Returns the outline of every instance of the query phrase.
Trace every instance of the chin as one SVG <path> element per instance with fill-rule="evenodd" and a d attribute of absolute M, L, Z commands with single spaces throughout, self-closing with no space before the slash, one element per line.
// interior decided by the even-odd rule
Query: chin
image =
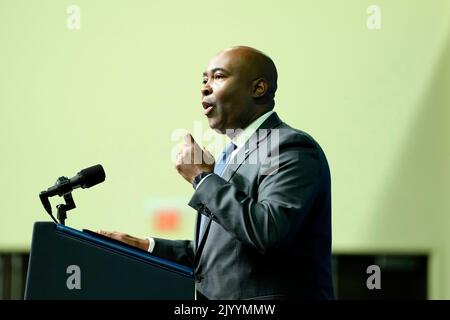
<path fill-rule="evenodd" d="M 210 125 L 210 128 L 216 132 L 216 133 L 221 134 L 225 134 L 226 132 L 226 130 L 221 128 Z"/>
<path fill-rule="evenodd" d="M 214 131 L 219 134 L 226 134 L 226 131 L 221 129 L 215 128 L 213 128 Z"/>
<path fill-rule="evenodd" d="M 208 123 L 210 128 L 216 132 L 220 134 L 225 134 L 225 129 L 221 128 L 220 123 L 219 124 L 217 120 L 216 122 L 214 118 L 208 118 Z"/>
<path fill-rule="evenodd" d="M 216 133 L 221 134 L 226 134 L 226 130 L 221 128 L 215 127 L 210 125 L 210 128 L 216 132 Z"/>

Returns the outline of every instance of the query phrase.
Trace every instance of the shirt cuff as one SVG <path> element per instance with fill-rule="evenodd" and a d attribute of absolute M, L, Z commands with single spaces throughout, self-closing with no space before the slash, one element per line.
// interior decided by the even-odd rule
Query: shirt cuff
<path fill-rule="evenodd" d="M 211 175 L 214 173 L 211 173 L 209 174 L 202 178 L 204 179 L 200 180 L 201 181 L 197 184 L 196 189 L 197 190 L 200 185 Z"/>
<path fill-rule="evenodd" d="M 150 253 L 152 253 L 154 249 L 155 245 L 155 241 L 154 238 L 150 237 L 145 238 L 149 241 L 149 247 L 147 251 Z"/>

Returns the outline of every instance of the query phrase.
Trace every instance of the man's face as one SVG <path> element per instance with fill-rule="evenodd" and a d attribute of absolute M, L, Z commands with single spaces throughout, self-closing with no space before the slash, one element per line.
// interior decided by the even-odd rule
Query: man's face
<path fill-rule="evenodd" d="M 237 52 L 231 51 L 226 51 L 219 54 L 212 59 L 203 75 L 202 100 L 204 114 L 207 116 L 209 124 L 211 128 L 222 133 L 228 133 L 226 129 L 243 129 L 254 114 L 254 106 L 252 98 L 252 81 L 249 77 L 249 73 L 246 69 L 244 61 Z"/>

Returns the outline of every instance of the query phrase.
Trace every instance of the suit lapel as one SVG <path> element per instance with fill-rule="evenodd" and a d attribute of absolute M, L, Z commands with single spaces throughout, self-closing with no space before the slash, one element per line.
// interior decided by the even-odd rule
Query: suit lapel
<path fill-rule="evenodd" d="M 258 147 L 261 141 L 267 139 L 270 135 L 272 129 L 280 125 L 282 122 L 276 113 L 273 113 L 269 118 L 264 121 L 261 125 L 245 144 L 238 152 L 232 160 L 231 158 L 231 163 L 227 165 L 221 177 L 228 182 L 239 168 Z"/>
<path fill-rule="evenodd" d="M 282 121 L 275 112 L 264 121 L 258 129 L 249 139 L 232 160 L 232 163 L 228 164 L 221 176 L 224 180 L 229 181 L 242 164 L 258 147 L 261 141 L 269 137 L 271 130 L 272 129 L 280 125 Z M 195 253 L 194 261 L 199 257 L 203 249 L 212 221 L 209 215 L 204 216 L 207 220 L 203 229 L 203 234 L 199 237 L 200 221 L 200 217 L 202 210 L 209 210 L 204 208 L 198 211 L 197 221 L 195 233 L 196 244 L 197 249 Z M 266 134 L 258 134 L 261 129 L 267 129 Z M 200 243 L 197 243 L 199 238 L 201 239 Z"/>

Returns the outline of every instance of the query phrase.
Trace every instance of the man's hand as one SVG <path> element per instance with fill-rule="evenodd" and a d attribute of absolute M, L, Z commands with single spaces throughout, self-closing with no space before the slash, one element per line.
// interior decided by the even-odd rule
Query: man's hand
<path fill-rule="evenodd" d="M 201 148 L 194 140 L 190 133 L 186 133 L 184 139 L 185 143 L 181 147 L 177 155 L 176 164 L 176 169 L 189 183 L 193 183 L 195 177 L 202 172 L 213 172 L 214 168 L 215 160 L 213 156 L 206 150 Z"/>
<path fill-rule="evenodd" d="M 147 251 L 149 247 L 149 241 L 146 239 L 140 239 L 124 233 L 113 231 L 114 232 L 100 230 L 96 232 L 100 234 L 116 240 L 118 240 L 125 243 L 143 250 Z"/>

